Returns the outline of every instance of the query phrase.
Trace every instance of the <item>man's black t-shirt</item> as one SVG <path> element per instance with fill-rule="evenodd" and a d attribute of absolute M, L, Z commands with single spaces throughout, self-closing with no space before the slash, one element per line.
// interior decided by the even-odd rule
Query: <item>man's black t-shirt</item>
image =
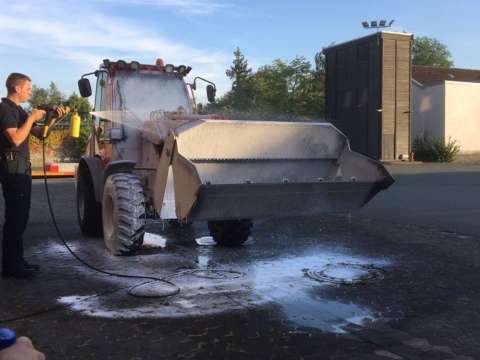
<path fill-rule="evenodd" d="M 29 135 L 19 146 L 15 146 L 5 135 L 4 131 L 9 128 L 19 128 L 27 121 L 28 115 L 26 111 L 21 107 L 15 104 L 14 102 L 7 98 L 2 98 L 2 102 L 0 104 L 0 156 L 10 151 L 18 152 L 20 156 L 29 159 Z"/>

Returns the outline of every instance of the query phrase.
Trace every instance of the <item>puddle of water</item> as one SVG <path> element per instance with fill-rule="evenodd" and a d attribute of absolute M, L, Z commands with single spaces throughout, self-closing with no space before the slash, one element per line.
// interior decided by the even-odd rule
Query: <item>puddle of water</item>
<path fill-rule="evenodd" d="M 208 266 L 210 261 L 210 257 L 203 255 L 199 255 L 197 256 L 198 266 L 200 268 L 207 268 Z"/>
<path fill-rule="evenodd" d="M 164 248 L 166 247 L 167 239 L 157 234 L 146 232 L 145 231 L 143 242 L 143 246 L 149 248 Z"/>
<path fill-rule="evenodd" d="M 323 270 L 329 277 L 353 283 L 356 279 L 366 277 L 368 272 L 364 267 L 381 267 L 391 264 L 387 260 L 353 256 L 344 252 L 318 247 L 311 249 L 307 255 L 302 255 L 260 260 L 240 258 L 228 263 L 228 269 L 237 269 L 246 276 L 238 276 L 234 274 L 204 274 L 217 249 L 209 246 L 215 244 L 211 236 L 196 239 L 198 245 L 205 245 L 209 247 L 194 251 L 198 260 L 198 275 L 185 270 L 181 276 L 169 278 L 181 289 L 181 293 L 168 299 L 167 304 L 161 299 L 144 301 L 128 296 L 126 291 L 100 298 L 89 296 L 70 296 L 59 298 L 59 302 L 70 305 L 71 309 L 90 316 L 113 318 L 164 318 L 194 316 L 202 316 L 256 306 L 266 306 L 271 303 L 280 306 L 286 318 L 299 326 L 318 328 L 324 331 L 340 333 L 344 332 L 342 327 L 351 323 L 360 325 L 366 321 L 373 321 L 377 319 L 372 310 L 352 303 L 330 300 L 321 297 L 322 289 L 332 285 L 332 283 L 315 281 L 305 275 L 306 269 Z M 149 257 L 148 267 L 140 261 L 143 256 L 138 256 L 138 261 L 134 261 L 136 274 L 163 266 L 162 259 L 154 256 Z M 161 235 L 149 240 L 156 244 L 164 244 Z M 117 283 L 124 280 L 109 277 L 104 280 Z M 148 293 L 148 285 L 144 290 Z M 353 265 L 349 267 L 344 264 Z"/>
<path fill-rule="evenodd" d="M 327 276 L 336 279 L 340 279 L 346 282 L 352 282 L 358 279 L 364 278 L 368 275 L 368 271 L 364 269 L 339 266 L 333 267 L 328 267 L 322 272 Z"/>
<path fill-rule="evenodd" d="M 442 230 L 444 231 L 440 231 L 441 236 L 442 235 L 449 236 L 454 236 L 459 239 L 464 240 L 469 240 L 473 239 L 473 236 L 464 234 L 462 234 L 452 231 L 446 230 Z"/>
<path fill-rule="evenodd" d="M 372 321 L 376 320 L 372 310 L 365 307 L 361 307 L 355 304 L 321 299 L 318 289 L 332 285 L 328 282 L 312 284 L 312 280 L 303 275 L 306 269 L 328 269 L 330 275 L 339 281 L 347 283 L 366 276 L 366 272 L 361 266 L 370 267 L 373 262 L 377 266 L 384 266 L 389 263 L 385 260 L 366 258 L 361 258 L 339 253 L 328 253 L 324 252 L 317 255 L 286 258 L 267 263 L 257 264 L 255 268 L 255 290 L 263 296 L 280 305 L 287 318 L 301 326 L 318 328 L 324 331 L 343 333 L 342 327 L 352 323 L 360 325 L 366 321 Z M 353 264 L 352 268 L 344 265 L 346 264 Z"/>
<path fill-rule="evenodd" d="M 197 269 L 199 270 L 194 270 L 190 271 L 190 275 L 198 277 L 207 279 L 220 280 L 237 279 L 245 276 L 245 274 L 241 273 L 242 272 L 223 270 L 209 269 Z"/>
<path fill-rule="evenodd" d="M 151 281 L 135 286 L 129 289 L 129 294 L 137 297 L 150 298 L 158 298 L 170 296 L 175 295 L 179 290 L 177 287 L 160 281 Z"/>
<path fill-rule="evenodd" d="M 33 249 L 32 252 L 33 255 L 57 257 L 61 255 L 68 255 L 70 256 L 68 251 L 65 246 L 61 243 L 60 239 L 48 237 L 47 242 L 49 246 L 40 246 Z M 69 243 L 70 248 L 75 252 L 80 250 L 77 245 L 73 243 Z"/>
<path fill-rule="evenodd" d="M 381 269 L 376 267 L 371 264 L 361 264 L 339 263 L 337 264 L 328 264 L 319 269 L 305 269 L 305 275 L 314 280 L 324 283 L 328 283 L 342 285 L 348 285 L 362 284 L 376 279 L 380 279 L 384 277 L 384 271 Z"/>
<path fill-rule="evenodd" d="M 234 289 L 225 282 L 201 278 L 194 280 L 192 276 L 174 281 L 181 289 L 181 293 L 174 297 L 163 299 L 140 299 L 129 296 L 125 290 L 105 297 L 99 297 L 90 295 L 84 296 L 67 296 L 59 298 L 58 302 L 69 306 L 70 310 L 76 311 L 88 316 L 107 318 L 124 319 L 151 318 L 157 319 L 180 318 L 195 316 L 206 316 L 244 308 L 241 302 L 232 302 L 230 297 L 240 293 L 239 289 Z M 262 299 L 252 299 L 252 301 L 258 302 Z"/>
<path fill-rule="evenodd" d="M 205 246 L 211 246 L 216 245 L 216 243 L 211 236 L 205 236 L 207 237 L 196 238 L 195 240 L 198 245 Z"/>
<path fill-rule="evenodd" d="M 473 239 L 473 236 L 467 235 L 458 234 L 457 237 L 458 238 L 464 240 L 469 240 Z"/>
<path fill-rule="evenodd" d="M 344 303 L 336 301 L 330 301 L 312 298 L 298 299 L 296 301 L 289 301 L 281 303 L 285 313 L 291 321 L 300 326 L 315 328 L 328 332 L 341 333 L 346 333 L 343 327 L 352 323 L 357 325 L 361 325 L 368 321 L 373 321 L 377 319 L 366 309 L 352 303 Z"/>

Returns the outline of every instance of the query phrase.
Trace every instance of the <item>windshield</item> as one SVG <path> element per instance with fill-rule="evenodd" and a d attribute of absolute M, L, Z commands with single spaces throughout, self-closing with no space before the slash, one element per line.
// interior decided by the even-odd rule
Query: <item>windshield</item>
<path fill-rule="evenodd" d="M 125 110 L 138 114 L 147 114 L 153 111 L 159 110 L 164 111 L 177 111 L 181 106 L 184 112 L 191 113 L 191 108 L 187 92 L 184 81 L 174 75 L 168 74 L 160 74 L 119 73 L 114 77 L 113 90 L 113 105 L 114 109 Z"/>

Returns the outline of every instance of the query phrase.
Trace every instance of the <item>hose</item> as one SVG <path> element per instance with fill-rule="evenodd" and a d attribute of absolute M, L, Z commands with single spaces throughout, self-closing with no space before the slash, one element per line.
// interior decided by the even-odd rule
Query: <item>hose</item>
<path fill-rule="evenodd" d="M 132 286 L 120 287 L 93 295 L 82 300 L 83 301 L 96 297 L 112 294 L 118 291 L 128 289 L 127 293 L 131 296 L 141 298 L 165 298 L 174 296 L 180 293 L 180 288 L 175 284 L 167 279 L 153 276 L 121 274 L 108 271 L 99 268 L 91 264 L 84 260 L 72 250 L 66 241 L 57 223 L 54 213 L 49 191 L 46 169 L 45 138 L 42 141 L 42 158 L 44 177 L 44 184 L 47 200 L 50 216 L 58 237 L 71 255 L 84 266 L 96 272 L 115 277 L 124 278 L 149 280 Z M 173 291 L 167 294 L 155 295 L 141 295 L 134 292 L 135 289 L 153 282 L 161 282 L 173 288 Z M 0 324 L 4 324 L 23 320 L 59 310 L 69 308 L 70 304 L 63 304 L 54 306 L 15 317 L 4 319 L 0 319 Z M 189 269 L 191 270 L 178 271 L 168 276 L 170 278 L 186 275 L 195 275 L 201 269 Z M 207 270 L 216 273 L 228 273 L 236 275 L 238 277 L 244 276 L 244 273 L 232 270 L 214 269 Z"/>
<path fill-rule="evenodd" d="M 47 176 L 46 171 L 45 142 L 42 140 L 42 151 L 44 174 L 44 181 L 45 189 L 50 215 L 57 234 L 63 244 L 75 259 L 88 268 L 94 271 L 111 276 L 122 278 L 149 280 L 148 281 L 132 286 L 128 292 L 129 295 L 136 297 L 161 298 L 171 297 L 180 293 L 180 288 L 167 278 L 171 278 L 184 275 L 194 275 L 199 276 L 197 273 L 208 271 L 214 274 L 226 273 L 235 275 L 235 277 L 241 277 L 245 275 L 244 273 L 237 271 L 211 268 L 207 270 L 193 269 L 176 272 L 164 278 L 144 275 L 134 275 L 115 273 L 101 269 L 91 264 L 84 260 L 73 251 L 66 241 L 61 232 L 57 223 L 54 213 L 49 192 Z M 174 290 L 167 294 L 142 296 L 133 291 L 134 289 L 153 282 L 161 282 L 173 288 Z"/>
<path fill-rule="evenodd" d="M 43 139 L 42 144 L 42 155 L 44 175 L 44 181 L 45 189 L 49 211 L 51 218 L 52 222 L 54 226 L 58 236 L 63 244 L 74 258 L 82 264 L 88 268 L 94 271 L 111 276 L 122 278 L 139 279 L 163 282 L 168 285 L 173 287 L 175 290 L 171 294 L 165 295 L 159 295 L 158 297 L 174 296 L 180 292 L 180 288 L 172 282 L 166 279 L 152 276 L 140 275 L 133 275 L 116 273 L 104 270 L 97 267 L 91 264 L 84 260 L 73 251 L 64 238 L 59 228 L 54 214 L 49 191 L 46 169 L 45 142 Z M 133 296 L 138 296 L 129 291 L 128 293 Z"/>

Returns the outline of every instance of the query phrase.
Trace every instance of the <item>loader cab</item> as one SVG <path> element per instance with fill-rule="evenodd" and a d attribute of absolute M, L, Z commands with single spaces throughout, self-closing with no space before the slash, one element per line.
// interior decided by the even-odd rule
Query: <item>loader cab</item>
<path fill-rule="evenodd" d="M 94 111 L 99 112 L 106 111 L 106 102 L 107 96 L 106 91 L 107 77 L 107 73 L 102 71 L 97 76 L 97 81 L 95 91 Z M 105 134 L 107 134 L 106 128 L 106 121 L 102 118 L 98 116 L 93 116 L 97 138 L 102 141 L 110 139 L 105 139 Z"/>
<path fill-rule="evenodd" d="M 193 113 L 195 109 L 195 92 L 197 80 L 206 81 L 206 97 L 210 103 L 215 102 L 216 88 L 215 83 L 200 77 L 195 77 L 192 83 L 185 83 L 184 78 L 189 74 L 191 67 L 183 65 L 175 66 L 171 64 L 164 65 L 163 59 L 157 59 L 155 65 L 140 64 L 135 61 L 128 63 L 122 60 L 114 62 L 105 59 L 97 71 L 83 75 L 78 83 L 81 97 L 89 97 L 92 92 L 87 75 L 95 75 L 97 79 L 95 91 L 95 111 L 116 111 L 125 109 L 147 112 L 158 110 L 167 111 L 174 111 L 180 107 L 187 110 L 187 113 Z"/>
<path fill-rule="evenodd" d="M 79 83 L 79 89 L 82 96 L 87 98 L 92 92 L 86 75 L 96 75 L 96 80 L 94 106 L 94 117 L 95 131 L 92 138 L 90 149 L 90 156 L 100 155 L 105 163 L 116 160 L 126 160 L 137 161 L 141 154 L 137 152 L 141 138 L 141 130 L 144 123 L 160 112 L 174 112 L 181 108 L 186 115 L 195 113 L 195 100 L 196 80 L 201 80 L 208 83 L 207 89 L 207 99 L 211 102 L 215 101 L 215 84 L 205 79 L 198 77 L 194 79 L 193 84 L 187 84 L 184 79 L 192 68 L 183 65 L 175 66 L 171 64 L 164 64 L 162 60 L 158 59 L 155 65 L 140 64 L 136 62 L 128 63 L 122 60 L 114 62 L 105 59 L 98 70 L 92 73 L 83 75 Z"/>

